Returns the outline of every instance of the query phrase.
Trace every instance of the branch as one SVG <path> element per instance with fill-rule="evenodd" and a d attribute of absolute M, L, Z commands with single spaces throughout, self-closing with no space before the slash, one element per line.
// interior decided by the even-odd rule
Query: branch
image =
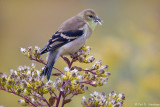
<path fill-rule="evenodd" d="M 56 107 L 60 106 L 59 105 L 62 94 L 61 89 L 60 91 L 59 96 L 57 100 Z M 62 89 L 65 85 L 65 82 L 63 80 L 62 87 L 61 87 Z"/>
<path fill-rule="evenodd" d="M 98 85 L 90 83 L 93 81 L 80 81 L 80 83 L 83 83 L 88 84 L 95 87 Z"/>
<path fill-rule="evenodd" d="M 34 92 L 41 96 L 41 97 L 38 96 L 33 94 L 33 93 L 31 94 L 37 97 L 47 103 L 48 107 L 50 107 L 50 105 L 48 101 L 47 101 L 45 97 L 42 97 L 44 96 L 40 94 L 40 93 L 36 91 L 32 88 L 31 88 Z"/>
<path fill-rule="evenodd" d="M 46 65 L 46 63 L 41 59 L 39 59 L 31 57 L 30 60 L 34 60 L 35 61 L 43 64 Z M 64 74 L 62 71 L 55 67 L 53 67 L 53 68 L 63 74 Z"/>
<path fill-rule="evenodd" d="M 76 61 L 72 58 L 71 62 L 68 58 L 61 55 L 61 57 L 67 64 L 70 69 L 73 63 L 74 62 Z"/>
<path fill-rule="evenodd" d="M 1 86 L 0 89 L 7 92 L 11 93 L 20 97 L 24 99 L 29 102 L 32 106 L 37 107 L 37 105 L 32 102 L 28 97 L 24 95 L 16 94 L 15 91 L 10 91 L 5 88 Z"/>
<path fill-rule="evenodd" d="M 96 69 L 92 69 L 88 70 L 82 69 L 82 71 L 84 71 L 92 73 L 92 74 L 97 75 L 95 74 L 97 73 L 92 71 Z"/>

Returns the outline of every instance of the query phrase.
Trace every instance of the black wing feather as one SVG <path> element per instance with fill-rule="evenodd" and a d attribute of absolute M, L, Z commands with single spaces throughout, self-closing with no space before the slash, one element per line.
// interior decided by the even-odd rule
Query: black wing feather
<path fill-rule="evenodd" d="M 45 46 L 40 52 L 40 55 L 50 51 L 53 51 L 70 42 L 83 35 L 83 30 L 78 30 L 74 32 L 73 31 L 63 32 L 59 32 L 57 31 L 48 42 Z M 69 38 L 65 38 L 61 35 L 65 35 L 67 37 Z"/>
<path fill-rule="evenodd" d="M 63 32 L 63 34 L 68 36 L 69 37 L 73 37 L 78 36 L 78 37 L 82 35 L 83 35 L 83 30 L 78 30 L 75 32 L 71 31 L 67 32 Z"/>

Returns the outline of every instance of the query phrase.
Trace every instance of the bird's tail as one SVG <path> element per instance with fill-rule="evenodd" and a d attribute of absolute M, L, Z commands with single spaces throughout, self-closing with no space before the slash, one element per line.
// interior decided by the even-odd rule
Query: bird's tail
<path fill-rule="evenodd" d="M 50 52 L 48 55 L 48 60 L 47 64 L 43 70 L 43 73 L 42 71 L 41 76 L 46 76 L 47 74 L 47 78 L 49 81 L 51 73 L 55 62 L 58 58 L 60 56 L 56 53 L 58 52 Z"/>
<path fill-rule="evenodd" d="M 42 73 L 41 72 L 41 76 L 43 76 L 47 75 L 47 79 L 49 80 L 50 78 L 50 74 L 51 76 L 52 69 L 54 65 L 55 61 L 54 60 L 52 64 L 48 66 L 46 65 Z"/>

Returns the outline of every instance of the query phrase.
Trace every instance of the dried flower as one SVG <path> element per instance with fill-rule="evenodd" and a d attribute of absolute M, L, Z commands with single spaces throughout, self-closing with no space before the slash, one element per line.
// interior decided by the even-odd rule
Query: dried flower
<path fill-rule="evenodd" d="M 92 56 L 90 56 L 89 57 L 91 48 L 88 46 L 83 46 L 79 51 L 72 55 L 71 56 L 71 60 L 68 59 L 70 58 L 64 57 L 62 56 L 63 60 L 67 63 L 67 67 L 64 67 L 64 71 L 62 71 L 56 68 L 55 69 L 57 72 L 51 75 L 54 76 L 55 81 L 51 81 L 51 80 L 46 82 L 43 77 L 40 76 L 41 71 L 45 68 L 43 66 L 40 71 L 36 69 L 36 64 L 32 63 L 31 67 L 27 66 L 19 66 L 16 70 L 10 69 L 10 75 L 7 76 L 5 73 L 0 73 L 0 90 L 3 90 L 11 93 L 19 96 L 23 99 L 18 100 L 19 104 L 23 105 L 24 106 L 50 106 L 59 105 L 61 97 L 63 99 L 61 103 L 62 103 L 62 107 L 66 104 L 72 101 L 72 97 L 79 94 L 83 94 L 89 87 L 88 85 L 95 87 L 100 86 L 102 86 L 107 83 L 108 79 L 111 73 L 107 71 L 108 65 L 103 65 L 101 60 L 96 61 L 92 66 L 93 67 L 84 68 L 84 69 L 78 66 L 72 66 L 74 62 L 79 61 L 79 62 L 89 64 L 87 63 L 91 63 L 96 59 Z M 109 106 L 117 107 L 121 107 L 123 104 L 124 99 L 125 101 L 125 97 L 123 93 L 117 94 L 117 92 L 116 91 L 112 91 L 107 97 L 105 93 L 100 93 L 95 91 L 89 95 L 92 97 L 87 100 L 83 95 L 81 103 L 84 107 L 111 107 Z M 39 52 L 40 48 L 36 45 L 33 50 L 31 45 L 27 48 L 29 49 L 21 48 L 20 51 L 23 55 L 28 57 L 31 61 L 32 60 L 36 61 L 45 65 L 45 63 L 43 59 L 39 56 Z M 46 99 L 44 95 L 49 94 L 50 96 L 49 100 Z M 56 94 L 58 93 L 59 95 Z"/>
<path fill-rule="evenodd" d="M 109 93 L 109 97 L 108 98 L 104 92 L 100 93 L 95 91 L 91 94 L 90 93 L 91 98 L 88 99 L 88 102 L 87 102 L 85 97 L 83 95 L 81 104 L 84 106 L 89 107 L 93 105 L 96 107 L 102 106 L 105 107 L 121 107 L 123 105 L 123 101 L 125 100 L 124 94 L 121 94 L 121 92 L 118 96 L 117 93 L 118 92 L 112 91 L 113 92 Z M 122 100 L 117 100 L 117 99 L 121 99 Z"/>

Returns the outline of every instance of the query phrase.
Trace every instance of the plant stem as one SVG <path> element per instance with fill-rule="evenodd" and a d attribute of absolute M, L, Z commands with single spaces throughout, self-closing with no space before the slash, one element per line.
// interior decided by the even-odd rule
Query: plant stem
<path fill-rule="evenodd" d="M 54 67 L 53 68 L 58 71 L 62 74 L 64 74 L 62 71 Z"/>
<path fill-rule="evenodd" d="M 47 103 L 48 107 L 50 107 L 50 105 L 46 99 L 47 98 L 43 97 L 43 101 Z"/>
<path fill-rule="evenodd" d="M 45 97 L 42 96 L 44 95 L 42 95 L 38 92 L 36 91 L 32 88 L 31 88 L 34 92 L 41 96 L 41 97 L 36 96 L 38 95 L 31 94 L 34 95 L 36 97 L 37 97 L 45 102 L 47 102 L 45 103 L 49 106 L 47 107 L 50 107 L 50 105 L 48 101 L 47 101 Z"/>
<path fill-rule="evenodd" d="M 56 107 L 60 106 L 59 105 L 62 93 L 61 91 L 59 94 L 59 96 L 57 100 Z"/>
<path fill-rule="evenodd" d="M 75 95 L 74 93 L 69 99 L 72 99 Z"/>
<path fill-rule="evenodd" d="M 95 87 L 98 86 L 96 84 L 92 84 L 91 81 L 81 81 L 78 83 L 83 83 L 88 84 Z"/>
<path fill-rule="evenodd" d="M 65 97 L 63 97 L 62 106 L 61 107 L 65 106 L 64 105 Z"/>
<path fill-rule="evenodd" d="M 96 75 L 96 72 L 93 72 L 94 69 L 87 70 L 83 69 L 83 71 L 89 72 L 95 75 Z"/>
<path fill-rule="evenodd" d="M 72 60 L 68 66 L 69 66 L 70 69 L 74 61 L 72 58 Z"/>
<path fill-rule="evenodd" d="M 33 103 L 29 98 L 28 100 L 28 97 L 24 95 L 17 94 L 13 91 L 10 91 L 4 88 L 5 87 L 0 87 L 1 90 L 11 93 L 20 97 L 24 99 L 29 102 L 32 106 L 37 107 L 37 105 Z"/>
<path fill-rule="evenodd" d="M 64 57 L 61 55 L 61 57 L 67 64 L 70 69 L 74 61 L 73 58 L 70 62 L 68 58 Z"/>
<path fill-rule="evenodd" d="M 57 96 L 55 92 L 52 93 L 55 95 L 56 99 L 57 97 Z"/>
<path fill-rule="evenodd" d="M 60 89 L 59 97 L 57 99 L 56 107 L 60 106 L 59 105 L 62 94 L 62 91 Z M 63 81 L 61 88 L 63 88 L 65 86 L 65 82 Z M 62 103 L 62 105 L 63 105 L 63 104 Z"/>
<path fill-rule="evenodd" d="M 46 65 L 46 63 L 42 60 L 34 58 L 31 57 L 30 60 L 33 60 L 43 64 Z"/>
<path fill-rule="evenodd" d="M 46 65 L 46 63 L 42 60 L 34 58 L 30 58 L 30 60 L 34 60 L 35 61 L 43 64 Z M 55 67 L 53 67 L 53 68 L 63 74 L 64 74 L 62 71 Z"/>

